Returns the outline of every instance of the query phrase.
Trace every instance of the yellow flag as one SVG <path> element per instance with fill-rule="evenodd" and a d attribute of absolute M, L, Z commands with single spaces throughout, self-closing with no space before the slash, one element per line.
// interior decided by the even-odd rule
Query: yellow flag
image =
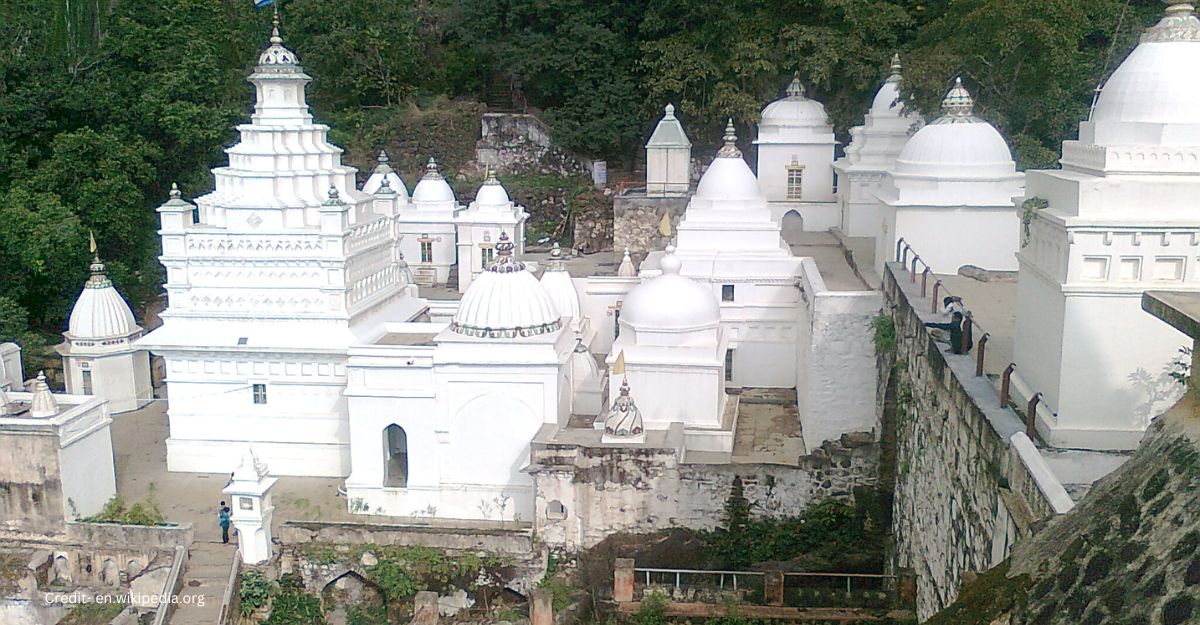
<path fill-rule="evenodd" d="M 97 250 L 97 246 L 95 241 L 93 232 L 89 228 L 89 253 L 95 254 Z"/>
<path fill-rule="evenodd" d="M 665 237 L 671 236 L 672 232 L 669 212 L 664 212 L 658 228 L 660 234 Z"/>
<path fill-rule="evenodd" d="M 625 359 L 623 349 L 618 355 L 614 363 L 612 368 L 612 372 L 614 375 L 618 374 L 622 375 L 625 374 Z"/>

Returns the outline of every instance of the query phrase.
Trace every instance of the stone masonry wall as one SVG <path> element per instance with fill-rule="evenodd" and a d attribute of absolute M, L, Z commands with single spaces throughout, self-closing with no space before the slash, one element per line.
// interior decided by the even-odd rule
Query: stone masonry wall
<path fill-rule="evenodd" d="M 871 433 L 845 435 L 840 441 L 831 441 L 799 460 L 799 466 L 752 464 L 704 464 L 679 462 L 676 449 L 600 448 L 553 444 L 535 445 L 533 474 L 537 485 L 535 525 L 538 540 L 557 549 L 575 550 L 590 547 L 614 532 L 653 532 L 670 526 L 702 530 L 714 529 L 720 522 L 735 477 L 740 477 L 753 515 L 784 516 L 800 514 L 808 505 L 829 498 L 850 498 L 856 487 L 876 484 L 878 448 Z"/>
<path fill-rule="evenodd" d="M 613 208 L 613 254 L 619 262 L 625 248 L 629 249 L 637 262 L 644 258 L 649 251 L 664 250 L 673 235 L 678 224 L 682 218 L 688 202 L 687 197 L 648 197 L 643 194 L 631 192 L 615 196 Z M 664 212 L 670 213 L 672 236 L 663 236 L 658 229 Z"/>
<path fill-rule="evenodd" d="M 953 601 L 968 572 L 982 572 L 1004 560 L 1012 541 L 1028 537 L 1035 522 L 1053 515 L 1053 507 L 1031 482 L 1027 469 L 1010 447 L 1009 440 L 1024 429 L 1019 419 L 1007 408 L 1001 408 L 994 388 L 986 378 L 974 377 L 975 355 L 949 355 L 930 336 L 924 323 L 937 320 L 906 278 L 898 281 L 892 271 L 900 266 L 888 264 L 884 278 L 885 311 L 890 308 L 898 341 L 894 367 L 880 366 L 880 387 L 893 396 L 896 409 L 896 485 L 893 509 L 894 566 L 914 569 L 917 579 L 917 612 L 922 621 Z"/>

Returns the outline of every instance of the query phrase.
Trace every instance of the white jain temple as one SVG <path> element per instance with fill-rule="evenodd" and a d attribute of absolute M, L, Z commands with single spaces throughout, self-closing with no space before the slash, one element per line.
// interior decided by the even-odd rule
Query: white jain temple
<path fill-rule="evenodd" d="M 480 520 L 566 519 L 583 500 L 534 453 L 551 449 L 577 458 L 653 449 L 684 465 L 729 463 L 745 412 L 743 389 L 793 389 L 805 454 L 849 433 L 879 433 L 871 323 L 883 304 L 879 290 L 837 284 L 813 257 L 795 254 L 781 236 L 783 222 L 874 239 L 879 270 L 903 238 L 940 275 L 968 266 L 1018 273 L 1015 394 L 1034 387 L 1045 393 L 1037 427 L 1049 445 L 1129 450 L 1149 421 L 1126 379 L 1138 369 L 1160 372 L 1187 339 L 1139 311 L 1140 294 L 1155 285 L 1200 291 L 1200 82 L 1185 77 L 1200 66 L 1200 22 L 1188 4 L 1174 4 L 1104 86 L 1077 139 L 1064 142 L 1061 170 L 1020 172 L 999 130 L 975 115 L 973 99 L 960 79 L 948 89 L 940 114 L 928 121 L 901 101 L 899 57 L 839 159 L 830 119 L 797 79 L 761 113 L 756 172 L 743 160 L 731 121 L 721 148 L 693 185 L 690 142 L 670 105 L 647 146 L 647 193 L 688 198 L 670 245 L 634 265 L 627 253 L 615 275 L 574 275 L 559 249 L 536 264 L 524 251 L 526 214 L 490 171 L 472 201 L 461 203 L 433 160 L 411 191 L 383 155 L 362 184 L 305 105 L 306 73 L 276 29 L 252 76 L 257 102 L 211 192 L 187 202 L 177 189 L 159 210 L 168 302 L 160 327 L 145 336 L 96 260 L 61 347 L 72 393 L 105 395 L 114 413 L 135 409 L 149 397 L 147 350 L 163 358 L 168 401 L 167 461 L 171 471 L 230 473 L 251 450 L 273 474 L 340 478 L 351 512 Z M 422 298 L 456 274 L 460 301 Z M 1023 209 L 1027 197 L 1046 201 L 1042 210 Z M 652 506 L 653 491 L 628 506 Z"/>

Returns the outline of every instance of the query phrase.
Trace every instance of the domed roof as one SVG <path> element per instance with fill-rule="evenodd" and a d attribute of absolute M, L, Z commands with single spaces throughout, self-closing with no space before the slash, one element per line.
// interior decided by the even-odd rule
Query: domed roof
<path fill-rule="evenodd" d="M 389 157 L 385 150 L 381 150 L 377 158 L 377 166 L 363 185 L 362 192 L 369 194 L 378 194 L 395 193 L 407 198 L 409 193 L 404 182 L 391 166 Z"/>
<path fill-rule="evenodd" d="M 760 118 L 760 125 L 828 125 L 828 117 L 822 104 L 806 97 L 804 88 L 796 74 L 786 91 L 785 97 L 770 103 L 762 110 Z"/>
<path fill-rule="evenodd" d="M 554 332 L 562 328 L 560 316 L 550 296 L 540 282 L 526 269 L 526 265 L 512 257 L 513 245 L 506 233 L 502 233 L 496 247 L 498 257 L 495 263 L 476 277 L 464 294 L 449 328 L 455 333 L 478 338 L 511 338 L 535 336 Z"/>
<path fill-rule="evenodd" d="M 1121 122 L 1200 125 L 1200 80 L 1196 80 L 1195 71 L 1200 65 L 1200 23 L 1190 3 L 1172 2 L 1160 22 L 1142 35 L 1140 43 L 1104 84 L 1090 118 L 1091 122 Z"/>
<path fill-rule="evenodd" d="M 90 266 L 91 274 L 73 308 L 68 321 L 68 333 L 71 339 L 102 339 L 128 336 L 140 330 L 127 303 L 115 289 L 105 273 L 105 266 L 96 256 Z"/>
<path fill-rule="evenodd" d="M 283 40 L 280 35 L 278 11 L 276 11 L 273 20 L 273 28 L 269 47 L 261 53 L 258 62 L 258 66 L 275 66 L 298 67 L 300 63 L 295 53 L 283 46 Z"/>
<path fill-rule="evenodd" d="M 875 95 L 870 110 L 870 114 L 875 117 L 898 117 L 904 114 L 904 106 L 900 99 L 901 65 L 899 55 L 895 54 L 892 59 L 891 74 L 881 86 Z"/>
<path fill-rule="evenodd" d="M 561 247 L 556 242 L 551 252 L 551 259 L 540 280 L 541 284 L 549 296 L 560 316 L 578 320 L 581 315 L 580 299 L 570 275 L 563 264 Z"/>
<path fill-rule="evenodd" d="M 480 206 L 505 206 L 511 203 L 511 199 L 507 192 L 498 180 L 489 166 L 486 168 L 485 179 L 478 191 L 475 199 L 475 203 Z"/>
<path fill-rule="evenodd" d="M 427 164 L 426 172 L 413 190 L 412 201 L 417 204 L 443 203 L 456 201 L 453 190 L 440 173 L 435 159 L 431 156 Z"/>
<path fill-rule="evenodd" d="M 622 304 L 620 322 L 629 325 L 638 331 L 673 330 L 688 330 L 717 326 L 720 321 L 720 309 L 716 298 L 709 288 L 699 282 L 680 275 L 681 261 L 675 256 L 673 247 L 667 247 L 667 254 L 659 261 L 662 275 L 642 283 L 630 291 Z"/>
<path fill-rule="evenodd" d="M 909 139 L 897 158 L 894 173 L 953 178 L 974 178 L 1012 175 L 1016 170 L 1010 149 L 998 131 L 989 123 L 973 115 L 973 100 L 959 79 L 942 101 L 943 116 L 923 127 Z"/>
<path fill-rule="evenodd" d="M 742 154 L 736 146 L 736 135 L 731 117 L 727 122 L 724 139 L 724 145 L 701 178 L 697 186 L 696 197 L 708 199 L 754 199 L 763 197 L 756 177 L 742 158 Z"/>

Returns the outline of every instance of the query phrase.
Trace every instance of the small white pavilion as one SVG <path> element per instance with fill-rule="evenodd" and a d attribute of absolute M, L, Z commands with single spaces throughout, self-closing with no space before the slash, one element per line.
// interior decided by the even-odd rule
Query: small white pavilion
<path fill-rule="evenodd" d="M 436 160 L 431 156 L 427 164 L 425 173 L 414 189 L 409 207 L 401 211 L 397 220 L 401 251 L 408 262 L 417 284 L 421 286 L 438 286 L 446 284 L 456 260 L 455 218 L 461 209 L 452 189 L 440 172 Z"/>
<path fill-rule="evenodd" d="M 138 325 L 130 308 L 106 274 L 106 266 L 95 255 L 89 269 L 91 273 L 70 314 L 67 331 L 63 333 L 64 341 L 55 348 L 62 358 L 67 392 L 76 395 L 97 395 L 107 400 L 110 412 L 114 414 L 136 410 L 152 400 L 152 390 L 148 351 L 135 345 L 135 341 L 142 336 L 142 328 Z"/>
<path fill-rule="evenodd" d="M 807 97 L 797 74 L 786 90 L 786 96 L 767 105 L 761 112 L 756 143 L 758 147 L 757 180 L 763 194 L 769 203 L 772 217 L 778 222 L 793 211 L 803 220 L 803 229 L 809 231 L 825 231 L 840 224 L 835 194 L 836 188 L 833 166 L 837 142 L 834 136 L 832 124 L 822 104 Z"/>
<path fill-rule="evenodd" d="M 484 181 L 477 193 L 474 201 L 456 217 L 458 256 L 458 288 L 460 292 L 466 292 L 474 278 L 487 269 L 497 258 L 497 244 L 501 233 L 508 233 L 518 256 L 524 253 L 525 223 L 529 216 L 522 207 L 515 204 L 492 170 L 488 168 Z"/>
<path fill-rule="evenodd" d="M 690 189 L 691 171 L 691 144 L 680 122 L 675 115 L 675 107 L 669 103 L 664 107 L 664 114 L 645 146 L 646 154 L 646 196 L 652 197 L 685 196 Z"/>
<path fill-rule="evenodd" d="M 922 128 L 908 140 L 878 192 L 881 227 L 876 242 L 876 266 L 881 273 L 884 262 L 894 259 L 896 243 L 902 238 L 917 250 L 923 261 L 937 273 L 955 274 L 963 265 L 973 265 L 987 270 L 1014 271 L 1017 265 L 1015 254 L 1018 247 L 1020 220 L 1013 198 L 1022 195 L 1024 176 L 1017 172 L 1009 147 L 995 127 L 974 114 L 974 101 L 959 78 L 942 101 L 942 116 Z"/>

